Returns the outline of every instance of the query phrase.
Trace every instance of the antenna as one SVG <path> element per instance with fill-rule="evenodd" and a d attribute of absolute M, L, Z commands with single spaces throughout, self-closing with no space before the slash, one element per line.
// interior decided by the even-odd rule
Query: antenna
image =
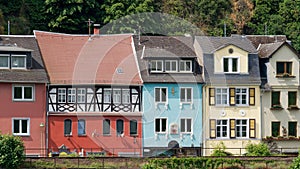
<path fill-rule="evenodd" d="M 10 35 L 10 21 L 8 21 L 8 35 Z"/>
<path fill-rule="evenodd" d="M 226 37 L 226 22 L 224 22 L 224 37 Z"/>
<path fill-rule="evenodd" d="M 91 35 L 91 26 L 93 22 L 94 21 L 89 20 L 91 19 L 89 17 L 88 21 L 86 21 L 88 24 L 88 30 L 89 38 Z"/>
<path fill-rule="evenodd" d="M 140 40 L 140 25 L 138 28 L 138 45 L 141 45 Z"/>

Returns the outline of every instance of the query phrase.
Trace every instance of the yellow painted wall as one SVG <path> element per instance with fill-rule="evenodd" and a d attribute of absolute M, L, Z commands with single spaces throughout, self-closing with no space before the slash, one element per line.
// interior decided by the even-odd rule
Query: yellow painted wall
<path fill-rule="evenodd" d="M 229 45 L 229 46 L 224 47 L 214 53 L 214 69 L 215 73 L 224 73 L 223 70 L 223 57 L 225 56 L 234 57 L 238 57 L 239 59 L 239 68 L 240 72 L 239 73 L 243 74 L 248 73 L 248 52 L 241 49 L 233 45 Z M 231 48 L 233 49 L 233 53 L 231 53 L 230 55 L 229 50 Z"/>

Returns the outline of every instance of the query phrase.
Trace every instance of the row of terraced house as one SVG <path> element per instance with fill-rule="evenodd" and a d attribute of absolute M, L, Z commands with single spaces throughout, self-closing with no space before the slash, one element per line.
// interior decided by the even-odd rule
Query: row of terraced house
<path fill-rule="evenodd" d="M 24 142 L 27 156 L 38 156 L 57 155 L 62 151 L 87 156 L 91 154 L 107 156 L 148 156 L 185 154 L 198 156 L 211 154 L 214 147 L 224 143 L 228 152 L 238 155 L 244 154 L 246 145 L 250 143 L 273 142 L 287 153 L 297 152 L 300 146 L 299 77 L 299 55 L 283 35 L 270 36 L 256 35 L 221 37 L 197 36 L 142 36 L 127 34 L 103 35 L 95 28 L 96 35 L 75 35 L 38 31 L 34 31 L 34 35 L 23 36 L 19 35 L 0 35 L 0 118 L 2 134 L 12 134 L 21 137 Z"/>

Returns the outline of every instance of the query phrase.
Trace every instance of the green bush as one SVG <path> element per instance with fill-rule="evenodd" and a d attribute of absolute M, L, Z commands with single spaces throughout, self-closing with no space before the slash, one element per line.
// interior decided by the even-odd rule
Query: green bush
<path fill-rule="evenodd" d="M 23 142 L 20 137 L 18 137 L 10 135 L 1 135 L 0 133 L 0 166 L 7 169 L 12 168 L 19 168 L 22 163 L 23 163 L 25 159 L 24 150 L 24 146 Z"/>
<path fill-rule="evenodd" d="M 225 156 L 229 156 L 233 154 L 230 153 L 225 151 L 226 149 L 226 147 L 223 142 L 220 142 L 214 149 L 211 155 L 212 156 L 216 156 L 220 157 Z"/>
<path fill-rule="evenodd" d="M 254 144 L 251 143 L 247 145 L 246 148 L 246 156 L 270 156 L 271 154 L 271 153 L 267 145 L 267 144 L 264 143 Z"/>

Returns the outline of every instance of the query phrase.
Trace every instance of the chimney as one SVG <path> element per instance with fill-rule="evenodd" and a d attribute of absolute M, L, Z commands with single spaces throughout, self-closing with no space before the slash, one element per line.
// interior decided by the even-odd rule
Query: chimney
<path fill-rule="evenodd" d="M 100 33 L 100 24 L 94 24 L 94 35 L 99 35 Z"/>

